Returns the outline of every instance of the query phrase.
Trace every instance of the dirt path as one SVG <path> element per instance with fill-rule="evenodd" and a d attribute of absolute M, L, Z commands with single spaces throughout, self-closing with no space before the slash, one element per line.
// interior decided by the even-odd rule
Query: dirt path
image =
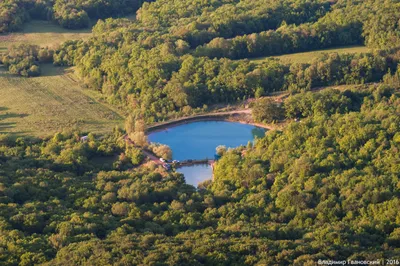
<path fill-rule="evenodd" d="M 166 164 L 162 162 L 161 162 L 158 157 L 155 156 L 155 155 L 148 151 L 144 149 L 141 149 L 145 156 L 155 163 L 155 164 L 163 166 Z M 125 135 L 124 138 L 127 143 L 132 146 L 137 147 L 134 143 L 128 136 L 129 135 Z"/>

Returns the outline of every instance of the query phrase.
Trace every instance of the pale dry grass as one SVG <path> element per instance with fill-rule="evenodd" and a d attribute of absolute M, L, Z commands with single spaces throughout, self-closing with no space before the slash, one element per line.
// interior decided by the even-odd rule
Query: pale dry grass
<path fill-rule="evenodd" d="M 364 46 L 350 46 L 348 47 L 333 48 L 322 50 L 306 52 L 290 54 L 287 54 L 279 56 L 264 57 L 260 58 L 249 59 L 249 60 L 257 63 L 261 63 L 269 58 L 275 58 L 280 59 L 284 63 L 310 63 L 313 59 L 319 58 L 323 56 L 323 54 L 336 53 L 342 54 L 347 53 L 353 54 L 356 53 L 366 53 L 370 51 L 370 49 Z"/>
<path fill-rule="evenodd" d="M 13 44 L 18 44 L 22 43 L 38 45 L 42 47 L 55 47 L 68 40 L 73 40 L 86 39 L 91 36 L 91 28 L 80 30 L 71 30 L 65 29 L 51 22 L 47 21 L 32 20 L 26 23 L 23 28 L 22 31 L 11 33 L 4 35 L 0 35 L 0 53 L 5 52 L 8 47 Z"/>

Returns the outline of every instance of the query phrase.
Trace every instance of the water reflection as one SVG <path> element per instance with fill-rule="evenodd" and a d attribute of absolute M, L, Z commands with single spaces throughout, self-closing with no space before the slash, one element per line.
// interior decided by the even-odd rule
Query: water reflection
<path fill-rule="evenodd" d="M 253 139 L 257 138 L 261 138 L 265 136 L 265 134 L 266 130 L 264 128 L 254 127 L 251 131 L 253 138 Z"/>
<path fill-rule="evenodd" d="M 198 184 L 204 181 L 212 178 L 212 170 L 211 166 L 207 165 L 196 165 L 192 166 L 187 166 L 180 168 L 177 169 L 177 173 L 178 172 L 182 173 L 185 177 L 185 179 L 186 183 L 192 185 L 196 187 Z"/>
<path fill-rule="evenodd" d="M 216 147 L 220 145 L 224 145 L 229 148 L 245 145 L 256 137 L 263 137 L 265 134 L 265 129 L 246 124 L 222 121 L 200 121 L 181 125 L 169 128 L 167 130 L 155 132 L 148 135 L 150 141 L 169 145 L 173 152 L 173 159 L 177 160 L 198 159 L 213 159 L 216 151 Z M 186 176 L 187 183 L 195 185 L 204 180 L 211 178 L 212 172 L 211 167 L 207 166 L 195 166 L 193 167 L 185 167 L 178 170 Z"/>

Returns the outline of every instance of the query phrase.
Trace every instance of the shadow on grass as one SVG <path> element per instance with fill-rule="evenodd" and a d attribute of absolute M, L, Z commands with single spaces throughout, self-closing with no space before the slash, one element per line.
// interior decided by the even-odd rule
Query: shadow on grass
<path fill-rule="evenodd" d="M 18 33 L 28 34 L 43 33 L 91 33 L 91 28 L 95 25 L 97 21 L 91 21 L 89 27 L 81 29 L 66 29 L 55 23 L 50 21 L 40 20 L 32 20 L 26 23 L 25 23 L 23 28 L 22 31 L 15 32 Z"/>
<path fill-rule="evenodd" d="M 54 66 L 54 65 L 50 63 L 46 63 L 44 64 L 40 64 L 41 74 L 40 76 L 43 77 L 59 76 L 64 74 L 65 72 L 66 67 L 62 67 Z"/>
<path fill-rule="evenodd" d="M 39 77 L 46 77 L 59 76 L 64 74 L 65 72 L 66 67 L 62 67 L 54 66 L 53 64 L 49 63 L 43 63 L 39 65 L 41 72 L 41 73 Z M 4 65 L 0 65 L 0 77 L 9 78 L 13 78 L 11 79 L 18 78 L 26 78 L 16 74 L 10 74 L 7 69 Z M 31 77 L 27 79 L 30 79 L 34 77 Z"/>
<path fill-rule="evenodd" d="M 2 131 L 6 129 L 13 128 L 14 128 L 16 124 L 15 122 L 11 122 L 9 123 L 0 123 L 0 131 Z"/>
<path fill-rule="evenodd" d="M 10 113 L 6 113 L 4 114 L 0 114 L 0 121 L 5 119 L 14 118 L 23 118 L 28 116 L 28 114 L 24 114 Z"/>
<path fill-rule="evenodd" d="M 25 114 L 9 113 L 7 113 L 9 112 L 0 114 L 0 133 L 17 134 L 23 134 L 26 132 L 6 132 L 10 129 L 12 129 L 16 127 L 16 122 L 3 122 L 3 120 L 13 118 L 23 118 L 29 115 Z M 0 107 L 0 111 L 8 110 L 8 108 L 4 107 Z"/>

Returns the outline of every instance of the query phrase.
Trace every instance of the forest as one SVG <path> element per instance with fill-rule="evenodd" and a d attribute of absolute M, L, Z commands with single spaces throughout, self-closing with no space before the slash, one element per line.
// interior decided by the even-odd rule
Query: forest
<path fill-rule="evenodd" d="M 363 32 L 359 22 L 361 18 L 343 12 L 350 7 L 341 1 L 333 5 L 324 1 L 271 1 L 271 5 L 262 5 L 263 1 L 241 1 L 234 7 L 230 4 L 220 6 L 209 4 L 206 15 L 200 11 L 206 8 L 200 4 L 184 1 L 176 1 L 177 8 L 169 7 L 173 15 L 163 10 L 167 8 L 161 0 L 151 3 L 145 3 L 138 12 L 137 21 L 132 22 L 122 19 L 110 19 L 97 23 L 93 30 L 95 36 L 87 41 L 73 41 L 64 43 L 54 55 L 54 64 L 61 66 L 76 66 L 78 73 L 87 86 L 100 91 L 107 96 L 110 102 L 123 106 L 139 116 L 144 116 L 147 122 L 162 121 L 171 117 L 188 114 L 204 107 L 219 103 L 232 103 L 256 96 L 262 96 L 274 91 L 300 91 L 322 86 L 364 83 L 380 81 L 385 73 L 396 71 L 399 58 L 398 45 L 398 26 L 396 20 L 391 27 L 386 27 L 384 36 L 379 28 L 375 33 L 369 25 Z M 295 64 L 289 65 L 273 59 L 257 64 L 244 58 L 253 56 L 246 53 L 246 47 L 252 47 L 255 56 L 286 53 L 360 43 L 379 48 L 366 54 L 338 55 L 331 54 L 307 64 Z M 396 10 L 399 4 L 394 1 L 385 1 L 381 5 L 375 1 L 352 2 L 351 7 L 354 12 L 371 12 L 365 15 L 375 21 L 379 15 L 382 20 L 392 20 L 392 16 L 383 10 Z M 269 29 L 266 34 L 271 38 L 257 37 L 253 45 L 242 43 L 234 38 L 229 40 L 234 46 L 225 45 L 215 50 L 218 58 L 208 53 L 207 46 L 198 46 L 215 37 L 217 41 L 236 34 L 247 33 L 265 36 L 262 30 Z M 267 17 L 259 16 L 260 27 L 243 29 L 241 33 L 232 31 L 241 29 L 236 24 L 254 25 L 247 20 L 249 11 L 259 14 L 274 14 L 278 12 L 283 18 L 274 23 Z M 370 11 L 372 7 L 382 8 L 375 13 Z M 188 10 L 188 13 L 180 14 L 177 10 Z M 235 17 L 235 23 L 229 21 L 229 17 Z M 299 12 L 285 12 L 294 8 Z M 336 21 L 343 21 L 340 26 Z M 244 60 L 231 60 L 239 58 Z M 280 18 L 270 15 L 275 19 Z M 223 12 L 229 7 L 229 11 Z"/>
<path fill-rule="evenodd" d="M 181 0 L 168 4 L 161 0 L 153 2 L 145 2 L 137 12 L 137 19 L 133 21 L 123 18 L 99 20 L 93 28 L 93 36 L 89 40 L 67 41 L 54 51 L 47 51 L 55 66 L 74 66 L 83 83 L 88 87 L 101 92 L 111 104 L 117 105 L 138 117 L 144 117 L 148 124 L 204 110 L 215 104 L 231 104 L 248 98 L 264 96 L 275 91 L 286 91 L 299 92 L 317 87 L 344 84 L 359 84 L 380 81 L 387 72 L 395 73 L 399 59 L 399 36 L 398 23 L 400 11 L 398 1 L 366 1 L 284 0 L 276 1 L 189 1 Z M 247 58 L 314 50 L 355 44 L 363 44 L 374 49 L 368 53 L 337 55 L 333 53 L 306 64 L 286 64 L 274 59 L 265 60 L 262 64 L 252 62 Z M 12 51 L 22 49 L 18 54 L 27 54 L 25 46 L 13 48 L 2 60 L 12 73 L 33 76 L 40 74 L 40 59 L 33 55 L 22 57 Z M 100 18 L 118 15 L 118 12 L 103 13 L 98 5 L 96 11 L 86 8 L 88 15 Z M 53 9 L 57 12 L 57 6 L 65 4 L 72 6 L 87 6 L 87 2 L 56 1 Z M 121 7 L 128 3 L 122 2 L 112 2 Z M 39 48 L 27 48 L 34 51 Z M 76 13 L 67 12 L 68 16 Z M 79 24 L 80 19 L 73 22 Z"/>
<path fill-rule="evenodd" d="M 91 20 L 102 18 L 115 17 L 127 15 L 136 12 L 142 3 L 142 0 L 96 0 L 92 1 L 78 0 L 3 0 L 0 3 L 0 33 L 19 30 L 23 27 L 23 24 L 31 19 L 49 20 L 55 22 L 63 27 L 71 29 L 76 29 L 88 27 Z"/>
<path fill-rule="evenodd" d="M 366 86 L 362 89 L 334 90 L 300 94 L 288 98 L 282 106 L 281 115 L 288 117 L 299 116 L 303 121 L 292 123 L 282 131 L 272 131 L 254 144 L 225 151 L 216 166 L 213 182 L 205 182 L 197 189 L 185 183 L 182 174 L 164 171 L 160 166 L 149 164 L 134 168 L 143 159 L 140 150 L 132 151 L 123 138 L 123 130 L 115 128 L 112 134 L 105 136 L 88 135 L 88 142 L 80 141 L 83 132 L 64 132 L 45 139 L 26 139 L 3 135 L 0 141 L 0 245 L 2 265 L 112 265 L 252 265 L 256 264 L 277 265 L 312 265 L 319 259 L 361 259 L 392 258 L 398 256 L 400 249 L 399 212 L 400 176 L 400 120 L 400 73 L 386 76 L 384 84 Z"/>
<path fill-rule="evenodd" d="M 11 76 L 23 76 L 25 81 L 35 81 L 42 73 L 43 65 L 74 72 L 83 91 L 94 94 L 126 115 L 125 129 L 116 125 L 108 134 L 66 129 L 50 136 L 38 137 L 0 133 L 0 265 L 315 265 L 318 260 L 400 260 L 400 0 L 157 0 L 153 1 L 113 0 L 5 0 L 0 3 L 0 33 L 18 32 L 33 19 L 46 20 L 72 30 L 93 26 L 91 37 L 80 40 L 70 40 L 51 48 L 30 43 L 12 44 L 0 58 L 0 64 Z M 244 146 L 218 150 L 219 159 L 214 165 L 213 178 L 195 187 L 186 183 L 183 175 L 174 170 L 168 171 L 145 157 L 149 150 L 159 157 L 173 158 L 168 146 L 147 143 L 146 125 L 212 110 L 216 106 L 240 105 L 244 100 L 249 100 L 254 122 L 283 125 Z M 366 46 L 369 50 L 364 53 L 327 53 L 306 63 L 284 62 L 272 56 L 350 45 Z M 275 93 L 288 95 L 278 102 L 268 96 Z M 0 123 L 8 113 L 7 108 L 0 107 Z M 260 62 L 253 58 L 268 57 Z M 135 20 L 124 17 L 134 14 Z"/>

